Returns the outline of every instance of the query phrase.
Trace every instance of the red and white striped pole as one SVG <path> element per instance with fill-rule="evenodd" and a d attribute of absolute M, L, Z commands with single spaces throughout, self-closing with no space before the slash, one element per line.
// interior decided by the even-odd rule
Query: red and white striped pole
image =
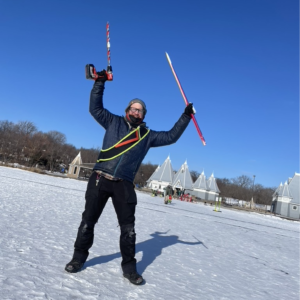
<path fill-rule="evenodd" d="M 106 35 L 107 51 L 107 61 L 108 59 L 107 74 L 108 79 L 110 82 L 113 78 L 112 68 L 111 65 L 110 48 L 110 31 L 109 24 L 107 21 L 106 28 Z"/>
<path fill-rule="evenodd" d="M 186 105 L 186 107 L 189 103 L 186 97 L 179 80 L 173 67 L 169 56 L 167 52 L 166 51 L 166 56 L 173 74 L 179 88 L 183 98 Z M 206 145 L 206 142 L 203 136 L 199 126 L 196 119 L 194 115 L 192 114 L 191 116 L 196 129 L 199 136 L 204 146 Z"/>

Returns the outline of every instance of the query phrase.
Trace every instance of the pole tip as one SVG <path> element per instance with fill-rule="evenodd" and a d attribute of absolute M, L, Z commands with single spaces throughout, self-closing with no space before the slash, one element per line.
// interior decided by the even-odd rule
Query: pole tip
<path fill-rule="evenodd" d="M 171 60 L 167 52 L 165 52 L 167 59 L 171 64 Z"/>

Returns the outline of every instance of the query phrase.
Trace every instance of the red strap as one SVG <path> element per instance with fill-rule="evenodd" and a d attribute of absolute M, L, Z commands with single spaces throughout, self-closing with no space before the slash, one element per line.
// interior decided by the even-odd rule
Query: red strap
<path fill-rule="evenodd" d="M 136 137 L 132 139 L 125 141 L 115 146 L 115 148 L 119 148 L 120 147 L 128 144 L 139 140 L 138 131 L 136 131 Z"/>

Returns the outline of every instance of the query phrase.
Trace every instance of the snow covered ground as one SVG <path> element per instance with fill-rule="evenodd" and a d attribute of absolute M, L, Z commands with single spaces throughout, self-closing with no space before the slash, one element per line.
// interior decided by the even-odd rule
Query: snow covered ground
<path fill-rule="evenodd" d="M 122 277 L 120 265 L 121 260 L 118 246 L 119 228 L 111 201 L 109 201 L 95 229 L 95 241 L 83 270 L 76 274 L 70 274 L 64 271 L 65 264 L 71 259 L 74 242 L 84 206 L 84 196 L 87 182 L 36 174 L 18 169 L 0 167 L 0 299 L 50 299 L 54 300 L 79 299 L 87 300 L 98 299 L 218 299 L 226 300 L 241 299 L 299 299 L 299 222 L 290 221 L 270 216 L 222 209 L 222 212 L 214 212 L 213 207 L 182 202 L 174 200 L 171 205 L 164 205 L 162 199 L 138 192 L 138 203 L 136 217 L 137 249 L 138 270 L 147 281 L 141 286 L 134 286 Z"/>

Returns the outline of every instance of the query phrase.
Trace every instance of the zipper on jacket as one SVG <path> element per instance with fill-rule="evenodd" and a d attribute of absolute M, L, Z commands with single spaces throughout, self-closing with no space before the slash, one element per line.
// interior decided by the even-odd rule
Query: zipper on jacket
<path fill-rule="evenodd" d="M 118 163 L 115 169 L 113 177 L 114 176 L 115 176 L 120 163 L 121 163 L 121 161 L 123 158 L 124 154 L 122 154 Z M 126 121 L 127 125 L 128 123 L 129 129 L 127 133 L 128 135 L 130 133 L 131 129 L 131 128 L 130 124 Z"/>

